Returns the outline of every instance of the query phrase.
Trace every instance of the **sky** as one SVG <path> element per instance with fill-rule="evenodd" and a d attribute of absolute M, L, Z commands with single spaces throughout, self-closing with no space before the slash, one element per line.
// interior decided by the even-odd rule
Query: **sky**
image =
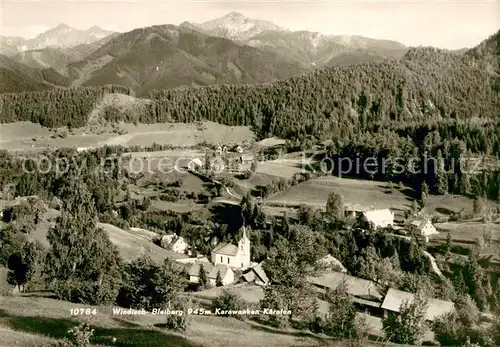
<path fill-rule="evenodd" d="M 0 0 L 0 35 L 30 38 L 61 23 L 67 24 L 78 29 L 86 29 L 95 25 L 111 30 L 122 32 L 145 26 L 163 24 L 179 24 L 184 21 L 199 23 L 222 16 L 233 11 L 239 12 L 250 18 L 269 20 L 287 29 L 316 31 L 330 35 L 360 35 L 375 38 L 395 40 L 409 46 L 434 46 L 442 48 L 455 49 L 474 46 L 500 29 L 500 0 L 439 1 L 435 0 L 420 1 L 400 0 L 358 1 L 354 0 L 306 1 L 248 1 L 244 2 L 231 0 L 220 1 L 180 0 L 176 1 L 160 0 L 92 1 L 69 0 L 47 1 Z"/>

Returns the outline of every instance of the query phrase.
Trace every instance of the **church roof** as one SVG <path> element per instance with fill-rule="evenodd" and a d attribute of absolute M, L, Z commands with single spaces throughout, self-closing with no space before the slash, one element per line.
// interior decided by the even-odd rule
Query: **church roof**
<path fill-rule="evenodd" d="M 237 255 L 238 249 L 239 248 L 235 245 L 228 243 L 221 243 L 214 248 L 213 253 L 226 255 L 233 256 Z"/>
<path fill-rule="evenodd" d="M 235 245 L 230 243 L 221 243 L 216 246 L 212 252 L 212 253 L 217 254 L 233 256 L 236 256 L 238 252 L 238 246 Z M 244 225 L 243 227 L 243 232 L 241 240 L 240 238 L 240 243 L 244 240 L 250 241 L 249 240 L 246 234 L 246 229 Z"/>

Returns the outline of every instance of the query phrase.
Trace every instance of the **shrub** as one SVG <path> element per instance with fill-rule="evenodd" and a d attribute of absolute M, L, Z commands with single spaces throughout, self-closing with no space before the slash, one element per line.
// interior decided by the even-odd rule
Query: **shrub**
<path fill-rule="evenodd" d="M 189 315 L 187 314 L 188 308 L 192 305 L 184 298 L 180 298 L 177 300 L 175 300 L 174 304 L 169 307 L 170 311 L 175 310 L 183 313 L 181 314 L 171 314 L 167 315 L 166 328 L 173 331 L 177 331 L 184 332 L 187 330 L 189 323 Z"/>
<path fill-rule="evenodd" d="M 216 310 L 227 311 L 225 310 L 232 311 L 237 311 L 242 309 L 243 305 L 243 301 L 240 296 L 234 293 L 229 291 L 228 289 L 224 289 L 212 302 L 212 313 Z M 230 314 L 236 318 L 242 319 L 242 316 L 237 314 Z"/>

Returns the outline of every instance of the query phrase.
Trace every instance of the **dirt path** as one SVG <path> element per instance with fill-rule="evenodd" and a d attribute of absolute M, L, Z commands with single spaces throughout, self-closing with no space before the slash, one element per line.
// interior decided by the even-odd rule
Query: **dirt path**
<path fill-rule="evenodd" d="M 439 277 L 444 278 L 444 276 L 438 267 L 434 257 L 429 253 L 426 251 L 422 251 L 423 255 L 429 260 L 431 267 L 434 273 L 436 273 Z"/>

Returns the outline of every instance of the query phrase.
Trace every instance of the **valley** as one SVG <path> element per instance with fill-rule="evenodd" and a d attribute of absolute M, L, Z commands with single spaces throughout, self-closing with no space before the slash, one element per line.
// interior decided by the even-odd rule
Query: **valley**
<path fill-rule="evenodd" d="M 0 335 L 0 346 L 67 347 L 116 346 L 414 346 L 424 345 L 492 347 L 500 344 L 500 108 L 498 75 L 500 66 L 500 30 L 470 49 L 453 50 L 430 47 L 410 47 L 395 40 L 287 29 L 270 21 L 233 11 L 213 19 L 148 25 L 118 32 L 99 28 L 75 29 L 64 23 L 30 38 L 0 36 Z"/>

